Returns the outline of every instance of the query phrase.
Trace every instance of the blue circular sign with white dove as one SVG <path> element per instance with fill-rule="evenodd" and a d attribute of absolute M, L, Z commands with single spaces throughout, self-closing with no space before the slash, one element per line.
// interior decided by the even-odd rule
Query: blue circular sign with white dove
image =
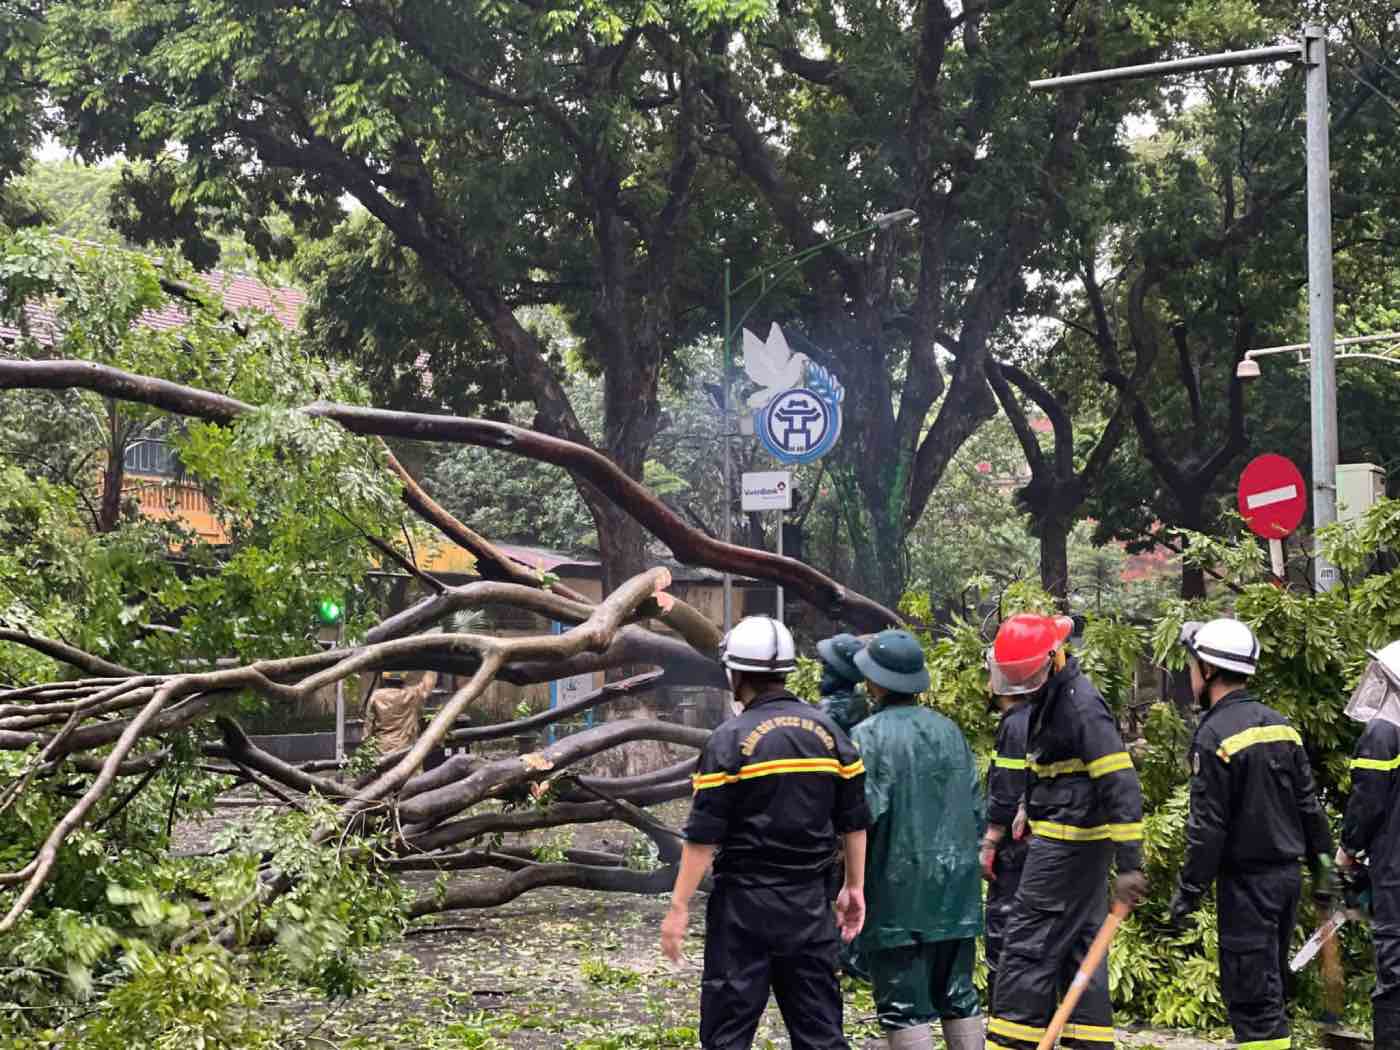
<path fill-rule="evenodd" d="M 765 342 L 749 331 L 744 329 L 744 366 L 749 378 L 761 388 L 748 398 L 748 404 L 756 409 L 754 416 L 755 432 L 766 449 L 782 463 L 799 464 L 814 461 L 830 450 L 841 432 L 844 390 L 831 373 L 802 354 L 791 351 L 779 325 L 774 323 Z"/>

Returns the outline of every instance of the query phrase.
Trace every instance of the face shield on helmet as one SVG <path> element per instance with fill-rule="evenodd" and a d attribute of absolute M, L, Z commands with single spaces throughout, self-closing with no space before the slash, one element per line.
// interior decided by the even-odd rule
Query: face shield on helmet
<path fill-rule="evenodd" d="M 1372 659 L 1362 676 L 1345 710 L 1346 715 L 1356 721 L 1365 723 L 1377 718 L 1400 726 L 1400 642 L 1394 642 L 1378 652 L 1367 650 Z"/>
<path fill-rule="evenodd" d="M 989 649 L 987 653 L 987 663 L 990 690 L 994 696 L 1011 696 L 1029 694 L 1038 691 L 1048 679 L 1054 654 L 1048 652 L 1042 656 L 1031 657 L 1010 663 L 997 663 L 993 650 Z"/>
<path fill-rule="evenodd" d="M 1032 614 L 1017 614 L 1003 622 L 987 655 L 990 691 L 999 696 L 1032 695 L 1044 686 L 1054 667 L 1055 655 L 1064 645 L 1073 629 L 1073 621 L 1067 616 L 1043 616 Z"/>

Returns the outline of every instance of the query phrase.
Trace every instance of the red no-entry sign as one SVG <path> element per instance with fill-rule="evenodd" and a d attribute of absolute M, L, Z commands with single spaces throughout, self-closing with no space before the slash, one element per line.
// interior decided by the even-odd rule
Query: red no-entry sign
<path fill-rule="evenodd" d="M 1305 483 L 1300 470 L 1288 458 L 1275 454 L 1264 454 L 1253 459 L 1242 472 L 1238 489 L 1238 508 L 1251 531 L 1262 537 L 1273 540 L 1280 539 L 1292 533 L 1303 520 L 1307 505 Z"/>

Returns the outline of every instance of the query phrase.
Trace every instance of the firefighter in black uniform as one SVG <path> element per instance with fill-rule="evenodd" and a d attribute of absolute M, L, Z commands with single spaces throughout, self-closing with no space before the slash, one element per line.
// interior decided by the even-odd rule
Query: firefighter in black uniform
<path fill-rule="evenodd" d="M 1116 897 L 1133 905 L 1143 896 L 1147 884 L 1141 870 L 1142 800 L 1138 779 L 1115 722 L 1103 698 L 1063 648 L 1073 626 L 1069 618 L 1019 614 L 1001 623 L 990 661 L 992 691 L 999 695 L 1028 695 L 1030 704 L 1027 756 L 1026 805 L 1031 835 L 1019 888 L 1006 924 L 987 1045 L 1002 1050 L 1034 1050 L 1107 914 L 1107 882 L 1111 864 L 1117 863 Z M 1062 1046 L 1101 1050 L 1115 1042 L 1106 965 L 1099 966 L 1062 1032 Z"/>
<path fill-rule="evenodd" d="M 1366 724 L 1352 760 L 1352 790 L 1345 812 L 1337 863 L 1342 872 L 1355 875 L 1360 855 L 1366 858 L 1372 887 L 1373 931 L 1376 965 L 1376 981 L 1372 999 L 1375 1050 L 1400 1050 L 1400 724 L 1400 640 L 1375 653 L 1347 708 L 1347 715 Z"/>
<path fill-rule="evenodd" d="M 1191 779 L 1186 858 L 1171 909 L 1171 925 L 1180 930 L 1214 880 L 1216 884 L 1219 931 L 1220 988 L 1237 1044 L 1243 1050 L 1285 1050 L 1292 1044 L 1285 1010 L 1287 961 L 1301 889 L 1300 860 L 1307 858 L 1314 870 L 1314 895 L 1321 900 L 1330 896 L 1332 841 L 1325 814 L 1317 800 L 1310 766 L 1299 735 L 1282 715 L 1250 696 L 1244 686 L 1257 667 L 1260 646 L 1249 627 L 1235 619 L 1221 619 L 1184 625 L 1181 640 L 1189 654 L 1192 689 L 1205 712 L 1195 732 L 1190 753 Z"/>
<path fill-rule="evenodd" d="M 1013 694 L 1006 696 L 993 696 L 993 704 L 1000 713 L 994 756 L 987 772 L 986 797 L 986 828 L 979 856 L 983 877 L 989 882 L 986 898 L 985 944 L 987 969 L 987 998 L 989 1005 L 995 1001 L 995 985 L 1002 951 L 1004 931 L 1020 881 L 1027 850 L 1026 839 L 1013 835 L 1013 824 L 1026 787 L 1026 752 L 1031 708 L 1023 695 Z M 989 668 L 992 655 L 988 652 Z"/>
<path fill-rule="evenodd" d="M 772 989 L 795 1050 L 847 1050 L 837 969 L 840 939 L 853 940 L 864 922 L 865 830 L 870 823 L 862 762 L 846 734 L 817 709 L 786 692 L 783 679 L 796 668 L 794 641 L 785 626 L 767 617 L 747 617 L 734 627 L 722 643 L 721 658 L 741 712 L 715 729 L 703 749 L 693 781 L 694 796 L 670 910 L 662 924 L 662 954 L 674 961 L 679 960 L 690 900 L 713 860 L 715 884 L 707 905 L 700 1036 L 704 1050 L 748 1050 Z M 846 880 L 833 911 L 825 884 L 839 837 L 844 843 Z"/>

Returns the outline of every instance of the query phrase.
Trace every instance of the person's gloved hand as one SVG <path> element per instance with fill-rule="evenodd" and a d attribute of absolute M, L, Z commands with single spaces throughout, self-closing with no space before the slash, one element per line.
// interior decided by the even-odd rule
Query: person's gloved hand
<path fill-rule="evenodd" d="M 984 840 L 979 851 L 979 864 L 982 876 L 988 882 L 996 881 L 995 864 L 998 848 L 996 843 Z"/>
<path fill-rule="evenodd" d="M 1332 905 L 1340 890 L 1340 885 L 1336 868 L 1331 857 L 1324 854 L 1317 854 L 1313 861 L 1312 868 L 1313 885 L 1312 892 L 1313 901 L 1322 906 Z"/>
<path fill-rule="evenodd" d="M 1147 896 L 1148 884 L 1145 874 L 1140 870 L 1120 872 L 1114 883 L 1113 894 L 1115 902 L 1125 904 L 1130 908 L 1136 907 Z"/>
<path fill-rule="evenodd" d="M 1166 928 L 1168 932 L 1178 935 L 1185 932 L 1188 926 L 1190 917 L 1198 907 L 1198 900 L 1178 889 L 1174 895 L 1169 906 Z"/>
<path fill-rule="evenodd" d="M 1023 801 L 1019 806 L 1012 825 L 1012 837 L 1014 841 L 1019 841 L 1023 839 L 1028 829 L 1029 824 L 1026 806 Z"/>

